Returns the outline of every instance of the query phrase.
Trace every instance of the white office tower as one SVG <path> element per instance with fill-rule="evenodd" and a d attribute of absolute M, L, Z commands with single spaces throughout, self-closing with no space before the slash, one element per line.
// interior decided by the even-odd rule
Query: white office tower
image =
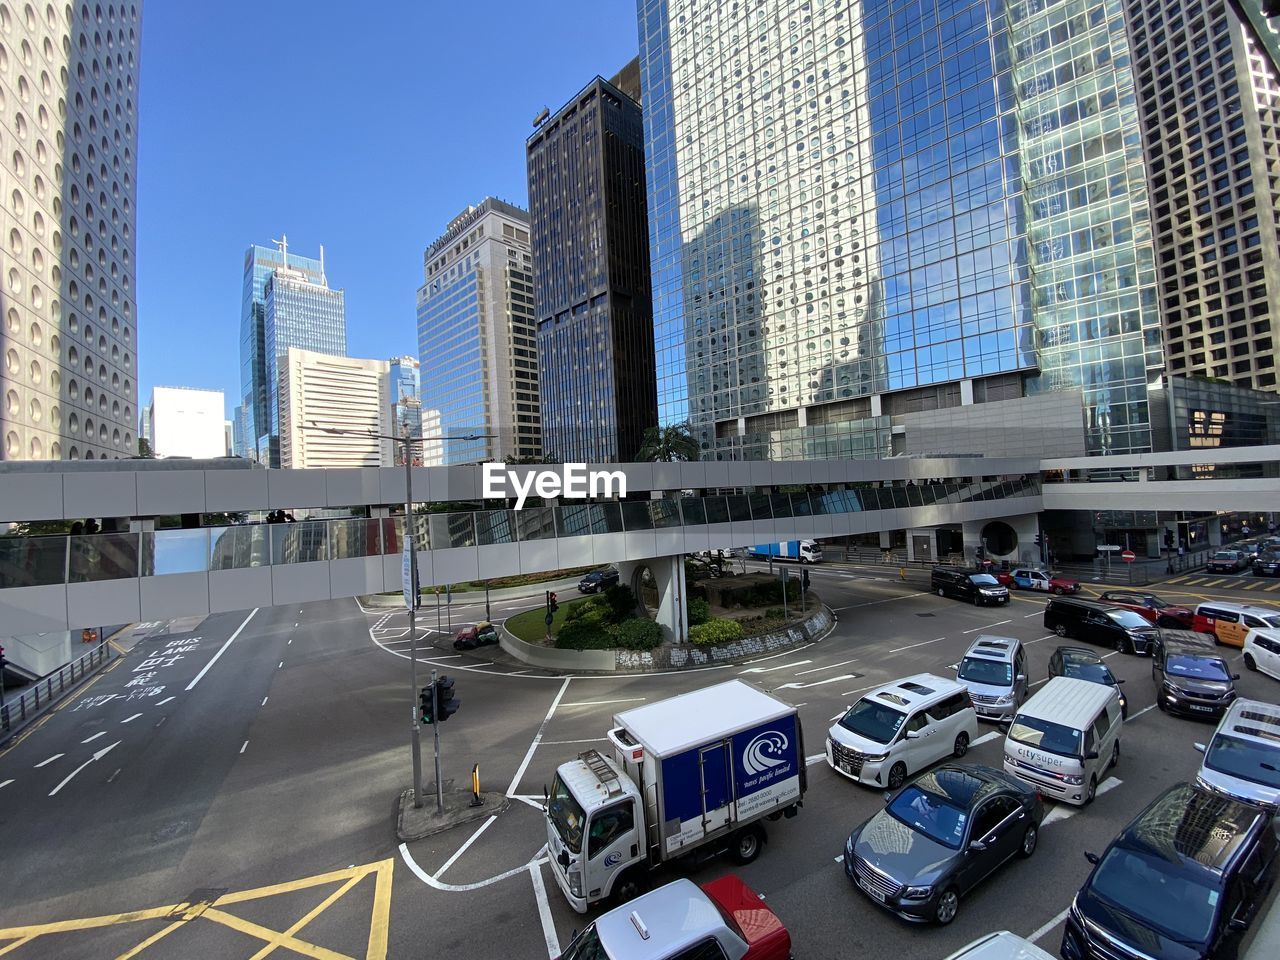
<path fill-rule="evenodd" d="M 152 450 L 155 458 L 190 457 L 194 459 L 208 459 L 224 456 L 226 452 L 224 397 L 223 391 L 175 387 L 154 387 L 148 409 Z"/>
<path fill-rule="evenodd" d="M 385 402 L 391 365 L 384 360 L 350 358 L 290 348 L 280 378 L 280 447 L 282 468 L 343 468 L 393 466 L 394 462 L 393 443 L 370 434 L 393 435 L 395 426 L 390 405 Z"/>

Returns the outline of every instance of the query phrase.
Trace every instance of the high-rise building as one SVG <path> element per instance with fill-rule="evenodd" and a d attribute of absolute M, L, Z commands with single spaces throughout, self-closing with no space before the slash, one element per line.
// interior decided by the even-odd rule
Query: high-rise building
<path fill-rule="evenodd" d="M 351 358 L 290 347 L 281 363 L 279 423 L 280 466 L 293 469 L 375 467 L 394 464 L 392 442 L 369 434 L 391 435 L 393 427 L 390 405 L 384 401 L 388 391 L 389 365 L 385 360 Z"/>
<path fill-rule="evenodd" d="M 252 441 L 251 406 L 244 404 L 240 404 L 235 407 L 233 414 L 233 446 L 232 453 L 237 456 L 248 459 L 253 457 L 253 452 L 256 448 Z"/>
<path fill-rule="evenodd" d="M 135 295 L 135 244 L 139 53 L 141 3 L 127 0 L 91 10 L 79 4 L 5 5 L 0 66 L 0 178 L 4 184 L 4 202 L 0 210 L 4 283 L 0 325 L 0 460 L 94 459 L 126 457 L 135 454 L 138 417 Z"/>
<path fill-rule="evenodd" d="M 884 456 L 901 448 L 901 419 L 921 411 L 1004 400 L 1053 414 L 1036 395 L 1067 393 L 1082 400 L 1086 449 L 1098 453 L 1149 450 L 1152 432 L 1146 391 L 1161 380 L 1163 357 L 1146 168 L 1123 8 L 1075 0 L 1009 2 L 995 16 L 986 1 L 770 0 L 729 10 L 681 0 L 638 0 L 659 411 L 663 424 L 689 419 L 708 459 Z M 1007 431 L 1012 453 L 1023 431 Z"/>
<path fill-rule="evenodd" d="M 1169 373 L 1178 376 L 1214 377 L 1239 386 L 1275 391 L 1280 329 L 1271 312 L 1280 300 L 1280 72 L 1235 4 L 1224 0 L 1126 0 L 1139 90 L 1141 128 L 1147 149 Z"/>
<path fill-rule="evenodd" d="M 148 429 L 153 455 L 158 458 L 175 457 L 189 457 L 195 459 L 209 459 L 223 456 L 226 451 L 226 438 L 224 426 L 224 395 L 222 391 L 180 387 L 153 387 L 151 402 L 147 405 Z"/>
<path fill-rule="evenodd" d="M 597 77 L 554 114 L 545 119 L 526 143 L 536 306 L 543 451 L 552 458 L 568 462 L 609 462 L 633 459 L 642 444 L 645 429 L 657 423 L 642 117 L 639 102 L 638 61 L 633 61 L 610 81 Z"/>
<path fill-rule="evenodd" d="M 234 455 L 235 448 L 234 429 L 234 425 L 232 420 L 224 420 L 224 456 L 230 456 Z"/>
<path fill-rule="evenodd" d="M 395 436 L 401 436 L 407 431 L 411 437 L 419 438 L 423 437 L 422 410 L 420 398 L 419 361 L 412 356 L 392 357 L 389 362 L 388 401 L 390 405 Z M 403 464 L 403 446 L 395 445 L 395 464 Z M 422 454 L 420 448 L 414 447 L 414 459 L 420 463 Z"/>
<path fill-rule="evenodd" d="M 269 466 L 280 466 L 278 431 L 279 403 L 279 369 L 290 346 L 342 356 L 346 353 L 345 301 L 343 290 L 330 290 L 325 272 L 323 247 L 318 260 L 288 253 L 287 235 L 274 248 L 252 245 L 245 254 L 240 352 L 242 401 L 249 424 L 245 447 L 250 456 Z"/>
<path fill-rule="evenodd" d="M 417 293 L 417 317 L 423 408 L 438 411 L 440 431 L 445 437 L 491 434 L 490 438 L 444 443 L 444 460 L 451 464 L 501 460 L 507 457 L 534 458 L 541 456 L 537 349 L 535 336 L 533 283 L 528 214 L 522 209 L 491 197 L 469 207 L 448 224 L 446 231 L 424 253 L 424 284 Z"/>

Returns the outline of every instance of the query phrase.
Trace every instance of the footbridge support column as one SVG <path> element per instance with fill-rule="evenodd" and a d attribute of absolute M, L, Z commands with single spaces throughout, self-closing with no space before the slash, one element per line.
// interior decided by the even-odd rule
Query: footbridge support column
<path fill-rule="evenodd" d="M 639 561 L 623 561 L 618 563 L 619 582 L 630 587 L 635 595 L 640 612 L 652 616 L 662 629 L 665 641 L 684 644 L 688 638 L 687 611 L 687 587 L 685 573 L 684 554 Z M 645 600 L 643 574 L 646 568 L 651 573 L 657 596 L 656 609 L 651 610 Z"/>

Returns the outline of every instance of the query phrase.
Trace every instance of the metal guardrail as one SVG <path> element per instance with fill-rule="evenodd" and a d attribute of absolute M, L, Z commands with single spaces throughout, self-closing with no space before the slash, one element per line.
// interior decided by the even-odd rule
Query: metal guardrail
<path fill-rule="evenodd" d="M 101 668 L 111 657 L 110 643 L 99 644 L 91 651 L 39 680 L 15 698 L 6 697 L 4 705 L 0 707 L 0 743 L 33 720 L 94 672 Z"/>

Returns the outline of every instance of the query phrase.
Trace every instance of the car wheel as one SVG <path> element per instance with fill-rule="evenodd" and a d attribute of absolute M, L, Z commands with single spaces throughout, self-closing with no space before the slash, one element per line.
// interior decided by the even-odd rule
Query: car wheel
<path fill-rule="evenodd" d="M 759 855 L 761 849 L 763 838 L 759 829 L 753 826 L 739 831 L 733 839 L 730 853 L 733 860 L 736 864 L 745 865 L 754 861 Z"/>
<path fill-rule="evenodd" d="M 889 773 L 887 785 L 889 790 L 895 790 L 902 786 L 907 774 L 907 769 L 904 763 L 900 761 L 893 765 Z"/>
<path fill-rule="evenodd" d="M 1116 652 L 1122 654 L 1127 652 L 1127 645 L 1124 638 L 1117 638 L 1113 645 Z"/>
<path fill-rule="evenodd" d="M 938 901 L 935 912 L 935 920 L 940 925 L 950 924 L 955 918 L 958 911 L 959 895 L 955 888 L 949 888 L 943 892 Z"/>
<path fill-rule="evenodd" d="M 1060 623 L 1054 627 L 1054 631 L 1057 636 L 1061 638 L 1064 638 L 1068 636 L 1068 630 L 1066 624 Z"/>
<path fill-rule="evenodd" d="M 957 736 L 954 743 L 953 755 L 957 758 L 963 757 L 967 752 L 969 747 L 970 739 L 968 733 L 962 731 Z"/>
<path fill-rule="evenodd" d="M 1088 791 L 1084 800 L 1084 805 L 1088 805 L 1092 803 L 1096 797 L 1097 781 L 1096 775 L 1091 775 L 1088 787 Z"/>
<path fill-rule="evenodd" d="M 1107 769 L 1111 769 L 1117 766 L 1120 756 L 1120 742 L 1118 738 L 1114 744 L 1111 758 Z"/>
<path fill-rule="evenodd" d="M 1031 857 L 1034 853 L 1038 843 L 1038 826 L 1032 822 L 1026 829 L 1023 840 L 1018 852 L 1018 856 L 1025 859 Z"/>
<path fill-rule="evenodd" d="M 940 598 L 945 598 L 945 592 L 943 588 L 938 588 L 936 591 L 937 596 Z"/>
<path fill-rule="evenodd" d="M 1243 657 L 1244 664 L 1249 671 L 1257 671 L 1257 665 L 1252 655 L 1246 652 Z"/>
<path fill-rule="evenodd" d="M 641 868 L 634 868 L 625 872 L 618 880 L 613 889 L 613 902 L 618 905 L 626 903 L 636 898 L 645 892 L 648 886 L 646 871 Z"/>
<path fill-rule="evenodd" d="M 1062 587 L 1053 587 L 1053 593 L 1059 596 L 1063 595 L 1064 591 Z"/>

